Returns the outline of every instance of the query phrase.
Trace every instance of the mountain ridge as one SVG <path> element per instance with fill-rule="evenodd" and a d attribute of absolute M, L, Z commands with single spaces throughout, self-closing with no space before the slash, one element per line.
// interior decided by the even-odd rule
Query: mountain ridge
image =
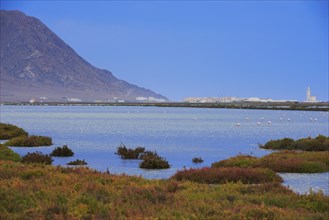
<path fill-rule="evenodd" d="M 136 101 L 136 97 L 153 97 L 153 100 L 167 100 L 167 98 L 148 89 L 142 88 L 122 80 L 116 78 L 110 71 L 97 68 L 92 65 L 84 59 L 37 18 L 25 15 L 22 11 L 10 11 L 0 10 L 1 22 L 1 49 L 0 58 L 1 62 L 0 66 L 1 80 L 1 101 L 27 101 L 32 98 L 45 97 L 50 101 L 62 101 L 64 97 L 72 97 L 87 101 L 101 100 L 105 101 L 109 100 L 114 101 L 120 99 L 130 101 Z"/>

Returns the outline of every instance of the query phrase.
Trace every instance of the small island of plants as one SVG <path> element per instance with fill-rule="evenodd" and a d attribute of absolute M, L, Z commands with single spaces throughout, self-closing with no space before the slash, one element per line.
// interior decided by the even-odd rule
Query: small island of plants
<path fill-rule="evenodd" d="M 329 137 L 327 137 L 323 135 L 318 135 L 317 137 L 313 138 L 309 137 L 296 140 L 294 140 L 290 138 L 285 138 L 277 140 L 271 140 L 266 143 L 267 144 L 261 145 L 259 146 L 264 149 L 281 150 L 294 150 L 315 151 L 329 151 Z"/>
<path fill-rule="evenodd" d="M 35 136 L 37 135 L 28 136 L 28 133 L 21 128 L 18 127 L 14 125 L 2 123 L 0 123 L 0 139 L 3 140 L 10 140 L 5 143 L 5 145 L 9 146 L 22 147 L 31 147 L 44 146 L 48 146 L 52 145 L 52 140 L 50 137 L 42 136 Z"/>
<path fill-rule="evenodd" d="M 74 155 L 74 153 L 70 148 L 69 149 L 67 145 L 63 145 L 62 147 L 57 147 L 54 149 L 50 155 L 56 157 L 70 157 Z"/>
<path fill-rule="evenodd" d="M 259 158 L 248 155 L 241 155 L 217 162 L 213 163 L 211 167 L 217 168 L 224 167 L 259 168 L 259 167 L 272 169 L 273 171 L 291 173 L 312 173 L 329 172 L 329 138 L 322 135 L 320 135 L 315 138 L 305 138 L 294 141 L 293 139 L 287 138 L 276 140 L 272 140 L 261 146 L 262 148 L 280 150 L 280 151 L 272 153 L 263 157 Z"/>
<path fill-rule="evenodd" d="M 139 165 L 140 168 L 147 169 L 166 169 L 170 168 L 170 165 L 168 161 L 164 158 L 158 155 L 156 151 L 152 152 L 153 151 L 146 151 L 142 156 L 142 161 Z"/>
<path fill-rule="evenodd" d="M 200 157 L 194 157 L 193 159 L 192 157 L 192 162 L 195 163 L 202 163 L 205 161 Z"/>
<path fill-rule="evenodd" d="M 145 148 L 143 147 L 138 147 L 134 149 L 130 148 L 127 148 L 125 145 L 121 143 L 117 150 L 116 154 L 121 155 L 119 156 L 123 159 L 140 159 L 141 155 L 145 152 Z"/>
<path fill-rule="evenodd" d="M 312 173 L 329 172 L 329 156 L 328 152 L 319 152 L 285 151 L 280 152 L 275 152 L 260 158 L 255 157 L 248 155 L 241 155 L 217 162 L 213 163 L 212 167 L 216 168 L 227 167 L 255 168 L 259 168 L 259 167 L 272 169 L 272 170 L 277 172 L 294 173 Z"/>
<path fill-rule="evenodd" d="M 49 137 L 43 136 L 39 136 L 33 135 L 31 136 L 23 136 L 15 137 L 11 139 L 8 142 L 4 143 L 8 146 L 23 147 L 28 147 L 47 146 L 51 146 L 52 144 L 52 139 Z"/>
<path fill-rule="evenodd" d="M 18 127 L 14 125 L 2 123 L 0 123 L 0 140 L 7 140 L 11 139 L 15 137 L 24 136 L 28 136 L 28 133 L 21 128 Z"/>
<path fill-rule="evenodd" d="M 170 168 L 170 165 L 166 159 L 158 155 L 157 152 L 150 151 L 146 151 L 144 147 L 138 147 L 134 149 L 132 148 L 128 148 L 123 144 L 121 143 L 117 150 L 116 154 L 121 155 L 119 156 L 123 159 L 138 159 L 143 161 L 139 164 L 140 169 L 141 168 L 146 169 L 166 169 Z"/>

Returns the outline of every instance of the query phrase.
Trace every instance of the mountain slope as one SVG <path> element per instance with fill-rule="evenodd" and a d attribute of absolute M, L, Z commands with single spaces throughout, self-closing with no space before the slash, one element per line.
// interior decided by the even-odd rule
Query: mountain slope
<path fill-rule="evenodd" d="M 118 79 L 109 71 L 96 68 L 82 58 L 69 46 L 41 22 L 36 18 L 28 16 L 18 11 L 0 11 L 1 20 L 1 42 L 0 46 L 1 50 L 0 58 L 1 62 L 0 68 L 1 78 L 1 101 L 27 101 L 32 98 L 47 97 L 49 101 L 61 101 L 63 97 L 72 97 L 82 99 L 83 101 L 106 100 L 121 99 L 135 101 L 137 97 L 153 97 L 159 99 L 166 99 L 164 96 L 157 94 L 150 90 L 139 87 Z"/>

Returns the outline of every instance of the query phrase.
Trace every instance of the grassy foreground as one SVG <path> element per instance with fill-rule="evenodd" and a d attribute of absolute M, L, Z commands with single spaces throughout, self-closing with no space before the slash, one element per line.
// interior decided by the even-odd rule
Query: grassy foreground
<path fill-rule="evenodd" d="M 308 195 L 298 195 L 289 190 L 278 183 L 252 184 L 233 183 L 219 184 L 201 184 L 188 181 L 177 181 L 173 179 L 165 180 L 147 180 L 142 178 L 122 175 L 112 175 L 81 167 L 77 168 L 68 168 L 31 164 L 0 160 L 0 219 L 138 219 L 142 218 L 171 219 L 297 219 L 326 219 L 329 214 L 329 197 L 319 193 L 312 193 Z"/>

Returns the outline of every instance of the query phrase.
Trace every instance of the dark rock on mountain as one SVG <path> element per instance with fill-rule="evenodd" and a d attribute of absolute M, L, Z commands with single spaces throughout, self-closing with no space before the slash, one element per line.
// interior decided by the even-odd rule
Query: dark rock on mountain
<path fill-rule="evenodd" d="M 28 16 L 21 12 L 17 11 L 5 11 L 1 10 L 0 16 L 1 24 L 1 52 L 0 57 L 1 63 L 0 67 L 1 79 L 1 101 L 28 101 L 32 98 L 47 97 L 48 101 L 62 101 L 64 97 L 76 98 L 86 101 L 123 99 L 125 100 L 136 101 L 136 97 L 153 97 L 157 99 L 163 99 L 168 100 L 164 96 L 157 94 L 150 90 L 133 85 L 125 81 L 117 79 L 110 71 L 99 69 L 93 66 L 83 59 L 77 53 L 46 26 L 36 18 Z"/>

